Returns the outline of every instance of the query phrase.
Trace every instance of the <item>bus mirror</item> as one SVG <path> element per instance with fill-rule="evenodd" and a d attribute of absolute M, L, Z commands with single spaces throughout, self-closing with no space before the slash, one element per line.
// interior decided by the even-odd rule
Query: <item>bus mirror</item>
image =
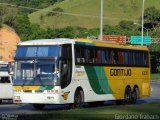
<path fill-rule="evenodd" d="M 8 67 L 8 74 L 13 75 L 14 74 L 13 69 L 14 71 L 14 63 L 13 62 L 9 62 Z"/>
<path fill-rule="evenodd" d="M 11 68 L 8 69 L 8 74 L 13 75 L 13 69 Z"/>

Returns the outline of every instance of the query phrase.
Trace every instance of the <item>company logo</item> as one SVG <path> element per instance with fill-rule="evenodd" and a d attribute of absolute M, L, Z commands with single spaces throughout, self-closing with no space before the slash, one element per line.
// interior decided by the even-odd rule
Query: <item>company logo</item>
<path fill-rule="evenodd" d="M 68 99 L 68 94 L 69 96 L 70 91 L 66 92 L 65 91 L 63 95 L 62 95 L 65 101 L 66 100 Z"/>
<path fill-rule="evenodd" d="M 110 76 L 131 76 L 132 74 L 132 73 L 131 69 L 110 69 Z"/>

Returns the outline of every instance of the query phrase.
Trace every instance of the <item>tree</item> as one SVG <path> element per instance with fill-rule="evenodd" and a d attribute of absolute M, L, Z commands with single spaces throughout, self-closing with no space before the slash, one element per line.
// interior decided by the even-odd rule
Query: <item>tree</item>
<path fill-rule="evenodd" d="M 13 27 L 20 36 L 22 40 L 26 40 L 29 38 L 27 37 L 31 35 L 30 30 L 31 32 L 31 26 L 29 25 L 31 25 L 27 14 L 23 13 L 24 14 L 17 15 L 13 23 Z"/>
<path fill-rule="evenodd" d="M 151 29 L 156 27 L 160 21 L 160 11 L 154 7 L 151 7 L 147 8 L 144 12 L 144 27 L 148 29 Z"/>
<path fill-rule="evenodd" d="M 11 16 L 7 16 L 5 17 L 3 22 L 5 23 L 3 24 L 7 24 L 9 26 L 13 26 L 15 18 L 15 16 L 13 15 L 9 15 Z"/>
<path fill-rule="evenodd" d="M 75 38 L 76 37 L 75 32 L 73 27 L 69 26 L 68 27 L 60 29 L 59 32 L 60 33 L 56 36 L 59 38 Z"/>
<path fill-rule="evenodd" d="M 120 28 L 128 30 L 133 30 L 135 26 L 134 23 L 135 22 L 130 21 L 122 20 L 124 21 L 120 21 L 119 24 Z"/>

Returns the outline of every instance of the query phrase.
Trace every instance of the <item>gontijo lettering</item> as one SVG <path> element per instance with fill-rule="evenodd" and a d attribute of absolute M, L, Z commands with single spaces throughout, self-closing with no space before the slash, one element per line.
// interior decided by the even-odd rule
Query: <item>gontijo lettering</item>
<path fill-rule="evenodd" d="M 131 76 L 132 74 L 132 73 L 131 69 L 110 69 L 110 76 Z"/>

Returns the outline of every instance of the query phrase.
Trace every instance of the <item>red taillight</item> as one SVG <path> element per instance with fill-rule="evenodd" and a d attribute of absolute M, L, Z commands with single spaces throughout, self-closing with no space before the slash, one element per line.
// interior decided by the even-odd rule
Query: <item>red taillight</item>
<path fill-rule="evenodd" d="M 14 100 L 16 104 L 17 103 L 21 103 L 23 101 L 21 100 Z"/>

